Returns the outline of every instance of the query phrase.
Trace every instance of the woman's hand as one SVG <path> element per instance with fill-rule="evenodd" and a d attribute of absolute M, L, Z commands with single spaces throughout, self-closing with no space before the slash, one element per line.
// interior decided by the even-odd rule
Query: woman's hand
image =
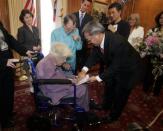
<path fill-rule="evenodd" d="M 72 35 L 73 40 L 78 41 L 80 40 L 80 37 L 77 35 Z"/>
<path fill-rule="evenodd" d="M 15 63 L 20 61 L 18 60 L 20 59 L 8 59 L 6 67 L 7 65 L 7 67 L 16 68 Z"/>
<path fill-rule="evenodd" d="M 61 66 L 66 70 L 70 70 L 71 66 L 69 65 L 71 64 L 65 63 Z"/>

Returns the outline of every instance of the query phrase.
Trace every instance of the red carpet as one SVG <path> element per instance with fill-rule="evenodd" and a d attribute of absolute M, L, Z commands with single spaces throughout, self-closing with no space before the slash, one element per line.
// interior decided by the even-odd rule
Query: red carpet
<path fill-rule="evenodd" d="M 144 99 L 144 94 L 141 87 L 136 87 L 138 88 L 135 88 L 130 96 L 128 103 L 122 115 L 118 121 L 112 124 L 104 124 L 94 128 L 92 127 L 88 127 L 84 130 L 89 131 L 127 131 L 128 124 L 133 122 L 137 122 L 140 126 L 145 126 L 152 121 L 157 114 L 163 109 L 163 101 L 162 103 L 163 97 L 163 89 L 159 97 L 157 97 L 149 99 Z M 32 96 L 29 92 L 28 82 L 16 82 L 15 101 L 15 110 L 17 113 L 15 120 L 16 118 L 16 126 L 14 131 L 27 131 L 26 127 L 25 122 L 26 124 L 26 119 L 33 113 L 34 109 L 34 101 Z M 102 88 L 102 84 L 94 83 L 90 83 L 89 86 L 90 93 L 90 97 L 94 99 L 98 102 L 101 102 Z M 163 114 L 150 129 L 150 131 L 163 131 Z M 52 130 L 68 131 L 69 130 L 67 126 L 60 128 Z M 97 112 L 98 115 L 105 115 L 105 113 L 103 112 Z"/>

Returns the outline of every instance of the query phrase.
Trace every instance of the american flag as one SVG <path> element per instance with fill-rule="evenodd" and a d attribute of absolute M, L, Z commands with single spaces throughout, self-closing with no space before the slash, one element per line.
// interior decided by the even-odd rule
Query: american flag
<path fill-rule="evenodd" d="M 52 0 L 53 12 L 53 20 L 55 23 L 56 18 L 57 8 L 57 0 Z"/>
<path fill-rule="evenodd" d="M 27 9 L 31 11 L 33 15 L 33 25 L 36 26 L 37 26 L 36 12 L 36 0 L 26 0 L 26 5 L 25 3 L 24 9 Z"/>

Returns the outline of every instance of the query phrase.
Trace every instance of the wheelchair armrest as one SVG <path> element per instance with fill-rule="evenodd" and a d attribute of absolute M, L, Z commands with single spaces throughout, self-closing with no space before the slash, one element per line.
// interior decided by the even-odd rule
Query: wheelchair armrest
<path fill-rule="evenodd" d="M 36 83 L 40 85 L 47 84 L 72 84 L 72 81 L 68 79 L 37 79 L 32 82 L 35 83 Z"/>

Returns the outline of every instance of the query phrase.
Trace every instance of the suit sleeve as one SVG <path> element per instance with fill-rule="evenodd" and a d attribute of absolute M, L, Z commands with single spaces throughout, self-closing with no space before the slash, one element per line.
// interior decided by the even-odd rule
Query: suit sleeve
<path fill-rule="evenodd" d="M 7 61 L 8 59 L 1 58 L 0 61 L 0 71 L 4 69 L 5 67 L 6 69 Z"/>
<path fill-rule="evenodd" d="M 51 34 L 51 44 L 56 41 L 55 29 Z"/>
<path fill-rule="evenodd" d="M 77 50 L 81 50 L 82 48 L 82 43 L 81 38 L 79 34 L 79 32 L 77 28 L 74 33 L 76 35 L 80 37 L 79 39 L 80 40 L 75 41 L 76 48 Z"/>
<path fill-rule="evenodd" d="M 128 23 L 127 22 L 123 23 L 124 24 L 120 27 L 123 29 L 119 30 L 119 34 L 120 34 L 127 39 L 128 39 L 130 32 L 130 27 Z"/>
<path fill-rule="evenodd" d="M 39 30 L 36 26 L 35 28 L 37 37 L 38 37 L 37 42 L 37 44 L 41 46 L 41 40 L 39 34 Z"/>
<path fill-rule="evenodd" d="M 17 52 L 21 55 L 26 55 L 27 49 L 23 46 L 11 35 L 7 32 L 6 31 L 8 45 Z"/>
<path fill-rule="evenodd" d="M 91 53 L 86 62 L 85 66 L 89 68 L 90 68 L 96 64 L 98 61 L 99 63 L 100 57 L 98 48 L 94 47 L 91 52 Z"/>
<path fill-rule="evenodd" d="M 25 40 L 24 38 L 24 34 L 22 29 L 20 28 L 19 27 L 17 35 L 17 39 L 19 42 L 19 43 L 23 45 Z"/>

